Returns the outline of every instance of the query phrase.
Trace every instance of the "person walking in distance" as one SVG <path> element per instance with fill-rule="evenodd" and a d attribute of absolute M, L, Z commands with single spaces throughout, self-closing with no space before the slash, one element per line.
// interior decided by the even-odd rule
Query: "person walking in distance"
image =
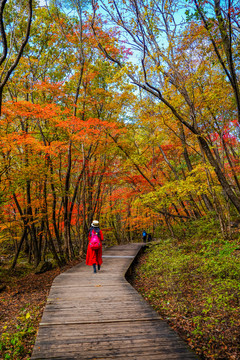
<path fill-rule="evenodd" d="M 149 233 L 148 232 L 147 238 L 147 242 L 151 242 L 152 240 L 152 235 Z"/>
<path fill-rule="evenodd" d="M 142 236 L 143 242 L 146 243 L 147 235 L 146 231 L 144 230 L 143 229 Z"/>
<path fill-rule="evenodd" d="M 102 232 L 99 227 L 99 223 L 97 220 L 93 220 L 93 221 L 89 230 L 88 237 L 88 245 L 86 259 L 86 265 L 93 266 L 93 272 L 97 274 L 97 267 L 99 271 L 100 270 L 102 263 L 102 246 L 103 236 Z"/>

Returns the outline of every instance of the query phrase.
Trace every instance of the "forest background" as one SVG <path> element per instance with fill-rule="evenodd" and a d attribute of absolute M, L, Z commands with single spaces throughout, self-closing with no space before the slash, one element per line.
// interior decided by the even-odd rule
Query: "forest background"
<path fill-rule="evenodd" d="M 34 0 L 0 0 L 1 57 L 0 62 L 0 213 L 1 275 L 4 289 L 9 268 L 35 268 L 43 262 L 50 261 L 61 267 L 78 256 L 83 257 L 86 251 L 88 229 L 93 219 L 99 219 L 107 245 L 140 241 L 143 228 L 155 239 L 172 239 L 167 248 L 176 248 L 175 261 L 180 248 L 189 253 L 189 266 L 179 265 L 180 273 L 189 275 L 194 254 L 201 254 L 205 268 L 197 271 L 213 276 L 223 288 L 217 290 L 225 297 L 229 313 L 224 315 L 235 329 L 238 320 L 232 315 L 239 305 L 239 216 L 240 211 L 239 148 L 240 95 L 239 86 L 239 54 L 240 10 L 238 2 L 233 0 L 192 0 L 172 1 L 128 0 L 124 1 L 50 0 L 46 2 Z M 197 340 L 202 339 L 202 327 L 206 326 L 206 318 L 202 323 L 197 316 L 193 325 Z M 239 346 L 236 335 L 233 347 L 228 358 L 237 359 Z M 205 356 L 213 356 L 216 346 L 213 338 L 213 345 L 199 352 Z M 213 296 L 209 301 L 212 309 L 219 299 Z M 222 339 L 221 352 L 227 342 Z M 224 313 L 222 304 L 219 311 Z"/>

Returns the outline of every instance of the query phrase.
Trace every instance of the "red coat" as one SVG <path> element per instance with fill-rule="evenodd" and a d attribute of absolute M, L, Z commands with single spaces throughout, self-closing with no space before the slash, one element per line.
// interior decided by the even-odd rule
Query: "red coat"
<path fill-rule="evenodd" d="M 86 259 L 86 263 L 87 265 L 91 265 L 95 264 L 100 265 L 102 264 L 102 247 L 103 235 L 101 229 L 100 231 L 100 235 L 101 245 L 100 249 L 96 250 L 91 249 L 89 245 L 88 243 L 88 245 Z M 89 230 L 88 241 L 90 241 L 90 232 Z M 93 228 L 94 230 L 94 227 Z"/>

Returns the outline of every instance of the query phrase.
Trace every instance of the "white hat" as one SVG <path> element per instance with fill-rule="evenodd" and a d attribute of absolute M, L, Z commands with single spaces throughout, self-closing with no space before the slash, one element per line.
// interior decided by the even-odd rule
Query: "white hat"
<path fill-rule="evenodd" d="M 96 227 L 100 226 L 99 225 L 99 222 L 97 220 L 93 220 L 92 224 L 91 225 L 91 226 Z"/>

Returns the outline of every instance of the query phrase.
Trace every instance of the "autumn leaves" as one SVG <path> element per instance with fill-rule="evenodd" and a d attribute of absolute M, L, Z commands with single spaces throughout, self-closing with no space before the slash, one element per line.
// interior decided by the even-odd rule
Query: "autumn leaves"
<path fill-rule="evenodd" d="M 27 20 L 31 2 L 21 9 L 24 15 L 18 23 L 9 14 L 16 14 L 17 8 L 12 2 L 1 1 L 1 23 L 14 25 L 2 27 L 2 41 L 10 50 L 11 59 L 21 57 L 3 87 L 3 103 L 0 127 L 1 141 L 0 153 L 2 238 L 15 244 L 15 264 L 20 250 L 24 249 L 36 266 L 49 250 L 59 266 L 78 253 L 83 254 L 86 249 L 87 230 L 94 216 L 101 219 L 108 243 L 139 240 L 141 226 L 154 230 L 161 222 L 174 235 L 172 224 L 198 218 L 210 212 L 219 219 L 224 237 L 230 234 L 229 220 L 240 212 L 238 103 L 237 56 L 239 50 L 236 39 L 237 10 L 219 8 L 218 2 L 213 1 L 208 4 L 216 14 L 215 19 L 208 14 L 209 7 L 203 14 L 196 1 L 191 21 L 180 24 L 176 19 L 180 11 L 176 3 L 139 1 L 113 1 L 100 15 L 101 7 L 92 9 L 89 3 L 72 2 L 64 7 L 53 1 L 48 7 L 38 7 L 34 1 L 30 35 L 22 53 L 19 45 L 28 26 Z M 2 78 L 7 75 L 6 52 L 3 47 Z M 135 63 L 131 65 L 129 55 L 136 50 Z M 194 12 L 199 11 L 200 19 Z"/>

